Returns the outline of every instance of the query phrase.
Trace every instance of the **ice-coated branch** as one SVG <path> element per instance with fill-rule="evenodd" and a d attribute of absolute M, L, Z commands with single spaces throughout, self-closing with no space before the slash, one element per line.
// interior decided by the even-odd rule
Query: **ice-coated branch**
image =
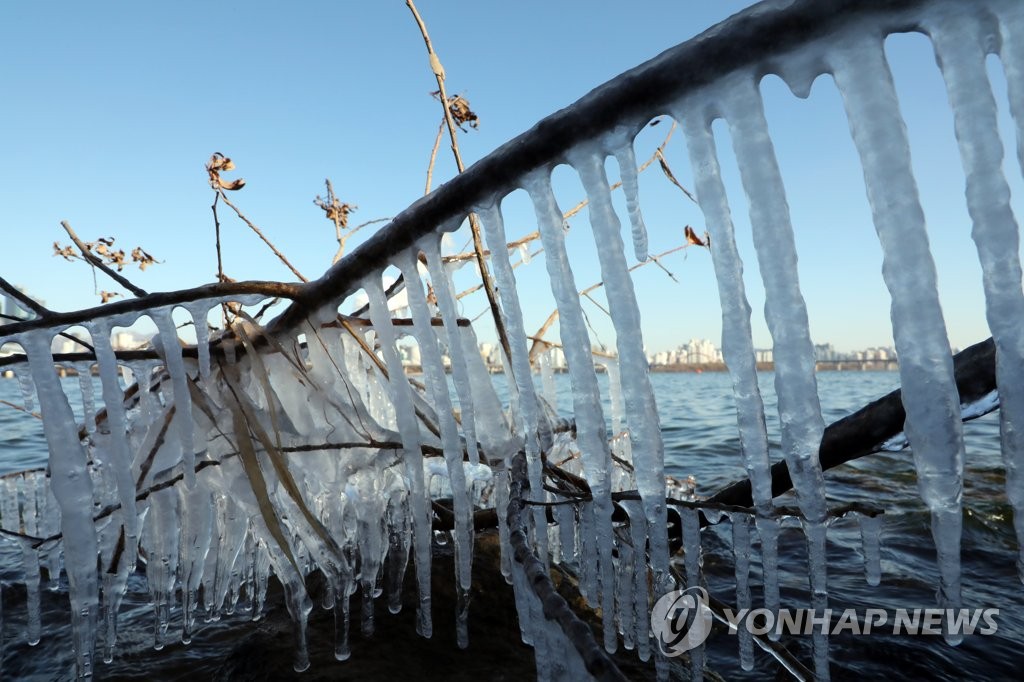
<path fill-rule="evenodd" d="M 903 431 L 906 414 L 902 404 L 901 391 L 897 389 L 826 428 L 819 452 L 819 458 L 822 470 L 830 469 L 847 462 L 879 451 L 881 444 Z M 954 357 L 955 376 L 961 404 L 965 405 L 978 401 L 996 389 L 995 364 L 995 345 L 991 338 L 963 350 Z M 752 505 L 750 480 L 746 479 L 731 484 L 710 497 L 708 502 L 744 506 Z M 783 461 L 771 467 L 772 495 L 777 497 L 793 487 L 787 464 Z"/>
<path fill-rule="evenodd" d="M 626 679 L 595 639 L 591 630 L 573 611 L 554 586 L 546 567 L 533 553 L 525 528 L 526 520 L 523 515 L 524 507 L 523 500 L 529 489 L 525 453 L 519 452 L 512 458 L 510 496 L 508 505 L 507 522 L 515 560 L 526 574 L 529 585 L 542 605 L 544 618 L 557 623 L 581 657 L 588 672 L 599 680 L 622 680 Z"/>
<path fill-rule="evenodd" d="M 50 310 L 25 294 L 2 277 L 0 277 L 0 289 L 11 296 L 28 309 L 35 313 L 41 318 L 45 318 L 53 314 Z"/>

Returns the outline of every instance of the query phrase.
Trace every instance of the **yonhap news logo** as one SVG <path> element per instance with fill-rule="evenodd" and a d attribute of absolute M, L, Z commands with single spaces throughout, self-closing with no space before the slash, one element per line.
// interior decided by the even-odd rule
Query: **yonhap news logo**
<path fill-rule="evenodd" d="M 700 645 L 706 640 L 711 630 L 712 612 L 708 605 L 708 594 L 702 587 L 692 587 L 684 590 L 678 590 L 665 594 L 656 602 L 651 614 L 651 629 L 661 651 L 666 657 L 675 657 Z"/>
<path fill-rule="evenodd" d="M 735 635 L 742 629 L 758 637 L 768 635 L 810 635 L 818 633 L 831 636 L 843 635 L 868 636 L 879 634 L 914 636 L 948 636 L 991 635 L 997 633 L 999 608 L 954 609 L 932 608 L 892 609 L 867 608 L 862 613 L 855 609 L 824 609 L 820 612 L 813 609 L 780 609 L 777 613 L 764 608 L 734 610 L 724 607 L 719 615 L 730 635 Z M 701 645 L 709 636 L 713 617 L 707 592 L 700 586 L 667 593 L 657 601 L 651 614 L 651 630 L 662 653 L 668 657 L 678 656 Z"/>

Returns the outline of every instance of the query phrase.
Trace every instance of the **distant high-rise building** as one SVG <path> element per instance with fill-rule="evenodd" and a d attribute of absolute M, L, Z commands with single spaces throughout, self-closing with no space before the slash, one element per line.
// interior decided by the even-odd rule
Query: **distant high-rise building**
<path fill-rule="evenodd" d="M 7 318 L 28 319 L 31 317 L 30 313 L 24 309 L 15 297 L 9 294 L 4 294 L 3 301 L 2 312 Z M 15 286 L 17 290 L 27 295 L 25 289 L 19 286 Z"/>

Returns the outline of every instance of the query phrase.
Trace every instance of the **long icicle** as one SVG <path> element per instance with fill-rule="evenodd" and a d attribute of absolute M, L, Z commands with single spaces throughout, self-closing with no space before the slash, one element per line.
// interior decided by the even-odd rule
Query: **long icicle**
<path fill-rule="evenodd" d="M 413 331 L 420 349 L 425 383 L 430 387 L 440 426 L 442 444 L 451 488 L 455 521 L 455 559 L 458 601 L 457 618 L 457 643 L 460 648 L 468 647 L 468 625 L 466 621 L 471 580 L 473 544 L 472 506 L 467 491 L 462 450 L 437 338 L 431 326 L 431 316 L 417 268 L 416 256 L 407 252 L 396 259 L 396 263 L 403 273 L 410 309 L 414 322 Z"/>
<path fill-rule="evenodd" d="M 539 403 L 532 375 L 522 310 L 519 299 L 515 275 L 508 257 L 506 232 L 502 215 L 498 207 L 493 206 L 478 210 L 483 225 L 498 288 L 511 353 L 512 373 L 520 395 L 521 428 L 525 443 L 527 465 L 532 495 L 539 499 L 542 494 L 542 465 L 537 433 L 539 426 Z M 533 509 L 533 518 L 537 545 L 546 552 L 547 540 L 545 529 L 547 525 L 545 510 L 536 504 Z"/>
<path fill-rule="evenodd" d="M 597 543 L 597 569 L 601 579 L 604 637 L 604 647 L 610 653 L 616 650 L 614 618 L 614 567 L 612 561 L 612 506 L 610 494 L 610 451 L 605 437 L 606 427 L 600 401 L 600 393 L 592 358 L 590 342 L 564 240 L 562 213 L 558 206 L 546 170 L 525 176 L 524 184 L 533 202 L 545 251 L 545 261 L 559 312 L 560 331 L 573 389 L 573 404 L 586 478 L 592 489 Z M 593 557 L 583 556 L 582 561 L 593 561 Z"/>
<path fill-rule="evenodd" d="M 1021 286 L 1022 272 L 1019 254 L 1019 227 L 1010 204 L 1010 190 L 1002 171 L 1003 145 L 998 133 L 996 105 L 985 67 L 985 45 L 991 38 L 976 20 L 960 15 L 953 21 L 949 16 L 929 27 L 937 58 L 947 85 L 966 181 L 967 206 L 974 225 L 972 234 L 982 267 L 987 319 L 996 347 L 996 374 L 1000 405 L 1000 429 L 1008 499 L 1012 507 L 1018 545 L 1018 574 L 1024 581 L 1024 293 Z"/>
<path fill-rule="evenodd" d="M 936 544 L 940 575 L 939 603 L 941 608 L 958 609 L 961 603 L 960 551 L 962 520 L 963 439 L 958 391 L 955 384 L 950 346 L 938 297 L 935 270 L 913 172 L 905 124 L 899 110 L 897 96 L 880 37 L 869 37 L 839 46 L 828 55 L 834 78 L 844 101 L 851 132 L 862 163 L 867 194 L 883 254 L 882 275 L 892 297 L 891 312 L 906 418 L 906 431 L 913 453 L 920 495 L 932 513 L 932 535 Z M 957 643 L 961 637 L 946 632 L 947 642 Z"/>
<path fill-rule="evenodd" d="M 99 595 L 96 565 L 98 546 L 96 532 L 92 519 L 93 491 L 86 463 L 86 455 L 78 438 L 75 418 L 54 367 L 50 348 L 51 338 L 45 330 L 25 334 L 20 339 L 25 350 L 41 407 L 44 431 L 50 453 L 51 488 L 61 510 L 61 529 L 64 540 L 65 566 L 69 582 L 74 651 L 76 658 L 76 673 L 79 678 L 92 677 Z"/>
<path fill-rule="evenodd" d="M 822 613 L 827 607 L 827 566 L 825 553 L 826 509 L 824 485 L 818 454 L 824 427 L 817 390 L 813 344 L 810 338 L 806 308 L 798 283 L 796 247 L 785 192 L 756 81 L 750 74 L 739 74 L 723 91 L 723 107 L 730 131 L 744 189 L 748 199 L 754 244 L 765 289 L 765 318 L 773 339 L 773 354 L 782 448 L 797 494 L 807 541 L 812 608 Z M 816 679 L 829 679 L 827 635 L 818 631 L 813 638 Z"/>
<path fill-rule="evenodd" d="M 395 336 L 382 284 L 379 278 L 371 277 L 362 282 L 369 301 L 370 315 L 374 329 L 378 337 L 390 379 L 388 383 L 390 396 L 395 406 L 404 453 L 405 473 L 410 489 L 409 502 L 413 520 L 413 543 L 415 550 L 415 564 L 419 593 L 417 633 L 428 639 L 432 634 L 431 597 L 431 529 L 428 498 L 425 489 L 419 428 L 413 406 L 411 389 L 395 345 Z"/>
<path fill-rule="evenodd" d="M 620 224 L 613 208 L 602 155 L 595 150 L 581 150 L 570 159 L 580 176 L 589 200 L 589 215 L 616 337 L 621 388 L 637 485 L 648 522 L 650 563 L 654 571 L 656 597 L 670 590 L 669 561 L 665 497 L 664 446 L 642 338 L 640 314 L 632 279 L 625 258 Z"/>
<path fill-rule="evenodd" d="M 693 170 L 695 190 L 714 247 L 710 249 L 722 308 L 722 353 L 732 381 L 743 464 L 751 483 L 753 500 L 757 514 L 755 522 L 761 541 L 765 607 L 774 614 L 779 611 L 778 556 L 777 552 L 779 524 L 773 513 L 769 448 L 763 401 L 757 381 L 756 363 L 750 318 L 751 313 L 743 278 L 743 263 L 737 248 L 731 211 L 722 177 L 709 116 L 705 114 L 699 102 L 684 102 L 673 109 L 675 118 L 681 121 Z"/>

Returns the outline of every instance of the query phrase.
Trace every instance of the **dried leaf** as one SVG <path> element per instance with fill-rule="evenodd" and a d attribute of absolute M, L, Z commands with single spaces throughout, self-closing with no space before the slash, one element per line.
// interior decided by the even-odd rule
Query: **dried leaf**
<path fill-rule="evenodd" d="M 463 126 L 467 124 L 471 127 L 475 129 L 479 127 L 479 118 L 471 109 L 468 101 L 461 95 L 452 95 L 447 98 L 447 103 L 448 109 L 456 124 L 465 132 L 467 132 Z M 440 91 L 435 91 L 431 93 L 435 98 L 440 99 Z"/>
<path fill-rule="evenodd" d="M 684 231 L 685 236 L 688 243 L 693 245 L 710 248 L 710 238 L 706 231 L 703 239 L 699 238 L 693 229 L 690 225 L 686 225 Z"/>
<path fill-rule="evenodd" d="M 240 178 L 232 181 L 222 181 L 219 173 L 235 170 L 235 165 L 232 160 L 219 152 L 215 152 L 210 158 L 206 165 L 206 169 L 208 173 L 211 186 L 216 190 L 222 190 L 235 191 L 241 189 L 245 184 L 245 180 Z"/>
<path fill-rule="evenodd" d="M 218 178 L 218 186 L 222 189 L 230 191 L 234 191 L 239 190 L 245 186 L 245 180 L 240 178 L 232 181 L 223 181 Z"/>
<path fill-rule="evenodd" d="M 100 290 L 99 294 L 101 298 L 101 304 L 104 304 L 110 301 L 112 298 L 121 296 L 116 292 L 111 292 Z"/>

